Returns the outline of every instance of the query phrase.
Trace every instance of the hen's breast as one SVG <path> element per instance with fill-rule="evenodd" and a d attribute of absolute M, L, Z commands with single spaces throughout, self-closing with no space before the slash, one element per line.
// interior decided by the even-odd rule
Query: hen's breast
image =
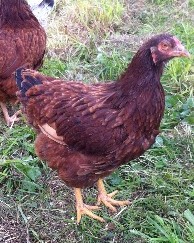
<path fill-rule="evenodd" d="M 37 69 L 40 65 L 42 61 L 46 46 L 46 35 L 44 31 L 41 26 L 38 28 L 31 28 L 21 29 L 15 30 L 15 38 L 19 38 L 21 43 L 24 54 L 24 61 L 23 59 L 24 64 L 27 64 L 26 67 L 33 68 Z"/>
<path fill-rule="evenodd" d="M 160 84 L 156 89 L 152 89 L 142 90 L 142 92 L 136 95 L 136 97 L 130 101 L 128 103 L 122 110 L 122 115 L 119 119 L 123 121 L 123 125 L 125 129 L 126 134 L 126 138 L 120 146 L 116 148 L 114 155 L 117 162 L 115 163 L 121 164 L 128 161 L 138 157 L 151 147 L 151 146 L 155 141 L 156 136 L 159 134 L 159 129 L 161 120 L 163 116 L 165 103 L 164 100 L 164 93 L 163 89 Z"/>

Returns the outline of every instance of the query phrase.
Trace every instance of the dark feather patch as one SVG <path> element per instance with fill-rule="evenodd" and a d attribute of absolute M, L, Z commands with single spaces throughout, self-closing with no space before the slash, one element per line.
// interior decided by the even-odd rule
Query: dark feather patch
<path fill-rule="evenodd" d="M 21 92 L 22 96 L 25 96 L 25 93 L 32 87 L 36 85 L 38 85 L 42 84 L 41 80 L 40 79 L 36 77 L 23 74 L 23 70 L 24 72 L 25 70 L 24 68 L 20 68 L 16 70 L 16 75 L 15 73 L 16 78 L 16 82 L 18 87 Z"/>
<path fill-rule="evenodd" d="M 15 73 L 16 82 L 19 89 L 20 91 L 22 89 L 22 85 L 21 84 L 23 80 L 22 74 L 22 70 L 24 70 L 24 68 L 18 68 Z"/>

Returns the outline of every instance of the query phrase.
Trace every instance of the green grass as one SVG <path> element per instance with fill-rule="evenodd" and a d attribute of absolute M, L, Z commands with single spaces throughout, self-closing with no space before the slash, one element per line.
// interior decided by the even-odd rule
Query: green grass
<path fill-rule="evenodd" d="M 194 114 L 194 67 L 193 63 L 194 45 L 193 38 L 194 34 L 193 19 L 194 1 L 154 1 L 148 0 L 144 2 L 140 1 L 102 1 L 87 0 L 83 1 L 63 0 L 58 2 L 48 27 L 48 50 L 41 72 L 50 76 L 94 82 L 116 79 L 126 67 L 134 53 L 144 40 L 155 33 L 170 32 L 177 36 L 183 43 L 192 55 L 190 59 L 177 59 L 170 62 L 165 71 L 162 81 L 166 94 L 166 110 L 161 126 L 161 131 L 154 146 L 143 155 L 129 164 L 121 167 L 106 179 L 106 187 L 108 191 L 119 190 L 118 199 L 129 199 L 133 202 L 131 206 L 120 208 L 113 215 L 104 207 L 96 213 L 106 219 L 106 223 L 102 224 L 83 216 L 80 226 L 76 224 L 75 217 L 74 198 L 72 190 L 59 180 L 58 176 L 36 157 L 33 144 L 35 137 L 34 131 L 27 126 L 24 117 L 11 130 L 5 126 L 1 114 L 0 137 L 0 242 L 9 242 L 28 242 L 52 243 L 79 242 L 90 243 L 97 242 L 127 242 L 131 243 L 148 242 L 190 243 L 194 241 L 194 143 L 193 136 Z M 96 187 L 84 190 L 84 201 L 93 205 L 96 201 Z"/>

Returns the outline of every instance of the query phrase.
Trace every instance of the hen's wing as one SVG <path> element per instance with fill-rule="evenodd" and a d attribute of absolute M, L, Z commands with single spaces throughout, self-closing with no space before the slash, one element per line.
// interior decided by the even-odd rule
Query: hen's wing
<path fill-rule="evenodd" d="M 71 82 L 65 82 L 60 80 L 56 80 L 51 82 L 46 82 L 45 77 L 37 74 L 39 73 L 29 70 L 23 70 L 19 69 L 16 74 L 17 80 L 17 84 L 20 90 L 18 96 L 24 107 L 24 111 L 26 114 L 30 123 L 36 127 L 48 125 L 53 128 L 59 138 L 71 148 L 87 154 L 105 154 L 111 152 L 118 143 L 122 143 L 125 138 L 124 128 L 119 119 L 118 111 L 112 108 L 106 100 L 112 95 L 110 92 L 106 93 L 105 86 L 87 86 L 81 83 Z"/>

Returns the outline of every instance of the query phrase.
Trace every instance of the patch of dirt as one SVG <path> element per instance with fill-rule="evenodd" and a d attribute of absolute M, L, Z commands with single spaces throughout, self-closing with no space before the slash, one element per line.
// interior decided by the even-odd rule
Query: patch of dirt
<path fill-rule="evenodd" d="M 17 215 L 18 216 L 15 210 L 11 209 L 1 202 L 0 203 L 0 242 L 3 243 L 25 243 L 29 242 L 29 236 L 27 228 L 17 219 Z"/>

